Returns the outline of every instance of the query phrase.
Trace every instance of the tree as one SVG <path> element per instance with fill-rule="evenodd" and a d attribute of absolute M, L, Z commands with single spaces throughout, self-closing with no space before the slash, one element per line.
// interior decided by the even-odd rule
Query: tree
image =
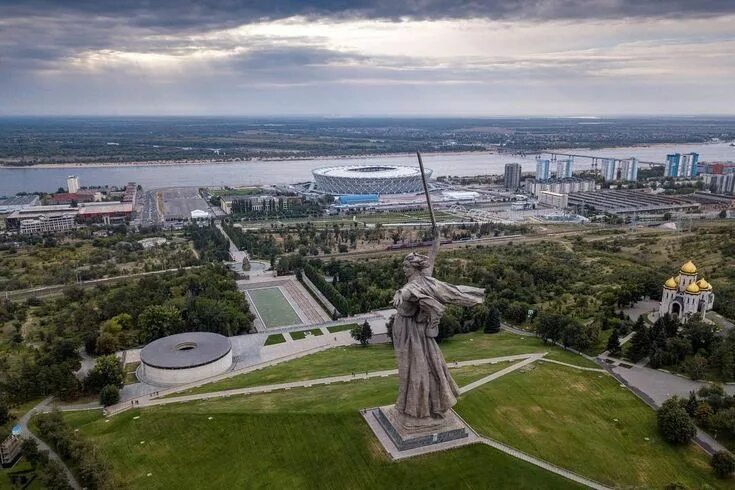
<path fill-rule="evenodd" d="M 718 215 L 719 218 L 723 219 L 727 218 L 727 210 L 723 209 L 723 211 L 722 209 Z"/>
<path fill-rule="evenodd" d="M 501 327 L 501 322 L 500 311 L 494 307 L 489 310 L 486 323 L 485 324 L 484 333 L 496 333 L 500 331 Z"/>
<path fill-rule="evenodd" d="M 55 460 L 49 460 L 44 470 L 43 482 L 46 489 L 51 490 L 69 490 L 73 487 L 69 485 L 66 474 L 60 463 Z"/>
<path fill-rule="evenodd" d="M 114 355 L 107 355 L 97 358 L 94 366 L 88 375 L 85 381 L 85 386 L 90 390 L 94 392 L 100 392 L 104 386 L 111 385 L 120 388 L 124 385 L 124 372 L 120 360 Z"/>
<path fill-rule="evenodd" d="M 120 396 L 118 387 L 113 385 L 105 385 L 100 392 L 100 403 L 106 407 L 118 403 L 120 399 Z"/>
<path fill-rule="evenodd" d="M 0 426 L 5 424 L 9 421 L 10 417 L 9 409 L 7 405 L 4 401 L 0 399 Z"/>
<path fill-rule="evenodd" d="M 644 325 L 640 325 L 637 323 L 635 327 L 635 332 L 631 340 L 631 346 L 629 350 L 629 356 L 635 363 L 643 359 L 649 355 L 652 343 L 652 339 L 648 328 Z"/>
<path fill-rule="evenodd" d="M 679 397 L 675 396 L 666 401 L 657 412 L 657 421 L 658 427 L 664 439 L 673 444 L 685 444 L 689 443 L 696 433 L 696 427 L 682 405 L 682 402 Z"/>
<path fill-rule="evenodd" d="M 351 334 L 352 338 L 359 342 L 363 346 L 367 346 L 369 342 L 373 335 L 370 325 L 367 320 L 361 325 L 357 325 L 351 330 Z"/>
<path fill-rule="evenodd" d="M 537 334 L 546 342 L 550 341 L 555 342 L 559 341 L 562 337 L 563 332 L 567 322 L 567 318 L 562 315 L 554 314 L 545 314 L 540 317 L 536 330 Z"/>
<path fill-rule="evenodd" d="M 701 426 L 708 427 L 714 414 L 712 409 L 709 404 L 705 401 L 700 401 L 697 406 L 694 413 L 694 420 Z"/>
<path fill-rule="evenodd" d="M 711 459 L 710 463 L 716 476 L 723 479 L 730 478 L 733 472 L 735 472 L 735 457 L 727 451 L 719 451 L 714 453 Z"/>
<path fill-rule="evenodd" d="M 611 356 L 615 357 L 619 357 L 622 352 L 618 331 L 614 329 L 608 340 L 606 348 Z"/>
<path fill-rule="evenodd" d="M 707 372 L 709 366 L 706 358 L 698 354 L 694 356 L 685 360 L 683 364 L 684 370 L 688 376 L 694 380 L 698 380 L 704 378 Z"/>
<path fill-rule="evenodd" d="M 31 465 L 34 469 L 42 460 L 42 455 L 36 440 L 32 438 L 27 438 L 22 441 L 21 447 L 21 453 Z"/>
<path fill-rule="evenodd" d="M 244 257 L 242 263 L 243 272 L 244 271 L 250 271 L 251 267 L 250 260 L 247 258 L 249 257 Z"/>
<path fill-rule="evenodd" d="M 175 307 L 166 305 L 152 305 L 145 308 L 140 315 L 138 322 L 142 332 L 143 342 L 147 343 L 162 337 L 182 332 L 183 324 L 179 311 Z"/>

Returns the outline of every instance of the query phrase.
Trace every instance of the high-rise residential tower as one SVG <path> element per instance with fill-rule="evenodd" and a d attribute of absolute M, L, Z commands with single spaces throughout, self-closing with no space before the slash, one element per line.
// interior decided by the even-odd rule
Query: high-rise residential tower
<path fill-rule="evenodd" d="M 79 192 L 80 186 L 79 180 L 77 176 L 68 176 L 66 180 L 67 186 L 67 192 L 71 194 L 75 194 Z"/>
<path fill-rule="evenodd" d="M 638 181 L 638 160 L 635 158 L 630 158 L 630 159 L 622 161 L 620 168 L 620 180 L 629 181 Z"/>
<path fill-rule="evenodd" d="M 556 179 L 571 178 L 573 175 L 573 161 L 570 157 L 570 159 L 561 160 L 557 160 L 556 165 Z"/>
<path fill-rule="evenodd" d="M 546 159 L 537 158 L 536 163 L 536 180 L 541 181 L 547 181 L 550 177 L 550 160 Z"/>
<path fill-rule="evenodd" d="M 613 181 L 618 180 L 619 161 L 614 159 L 603 159 L 601 163 L 601 171 L 604 181 Z"/>
<path fill-rule="evenodd" d="M 691 152 L 693 153 L 683 154 L 676 153 L 667 155 L 664 175 L 667 177 L 694 177 L 698 175 L 698 161 L 699 157 L 698 153 Z"/>
<path fill-rule="evenodd" d="M 520 187 L 521 170 L 522 170 L 520 163 L 510 163 L 505 165 L 504 181 L 504 185 L 506 189 L 510 190 L 514 190 Z"/>

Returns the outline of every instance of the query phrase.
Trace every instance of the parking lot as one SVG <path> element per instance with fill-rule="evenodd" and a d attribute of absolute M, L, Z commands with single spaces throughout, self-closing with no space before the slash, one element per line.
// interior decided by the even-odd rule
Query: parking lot
<path fill-rule="evenodd" d="M 158 189 L 156 193 L 159 199 L 161 199 L 163 204 L 164 220 L 168 222 L 171 221 L 181 221 L 191 219 L 191 211 L 198 210 L 205 211 L 212 214 L 209 204 L 200 196 L 198 188 L 192 187 L 184 187 L 180 188 L 170 188 Z"/>

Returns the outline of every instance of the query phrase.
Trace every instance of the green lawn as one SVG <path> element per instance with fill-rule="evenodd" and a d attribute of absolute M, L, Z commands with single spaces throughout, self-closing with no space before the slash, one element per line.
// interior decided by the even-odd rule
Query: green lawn
<path fill-rule="evenodd" d="M 192 389 L 186 393 L 203 393 L 293 381 L 322 378 L 359 372 L 398 369 L 392 344 L 375 344 L 367 347 L 357 346 L 334 348 L 289 361 L 257 371 L 229 378 Z M 488 358 L 519 354 L 549 351 L 548 358 L 554 359 L 582 366 L 595 367 L 595 364 L 577 355 L 551 345 L 545 344 L 535 337 L 525 337 L 505 332 L 490 335 L 477 332 L 457 335 L 439 344 L 448 362 Z"/>
<path fill-rule="evenodd" d="M 265 342 L 265 346 L 277 344 L 286 342 L 286 340 L 283 334 L 273 334 L 268 336 Z"/>
<path fill-rule="evenodd" d="M 359 369 L 355 369 L 335 374 L 329 363 L 334 362 L 339 362 L 341 355 L 338 351 L 352 348 L 334 348 L 319 354 L 333 353 L 332 356 L 313 355 L 287 362 L 260 370 L 226 379 L 181 392 L 169 395 L 163 398 L 168 398 L 192 394 L 205 393 L 296 381 L 323 378 L 333 376 L 393 369 L 397 368 L 392 350 L 383 349 L 379 350 L 362 349 L 361 355 L 369 357 L 361 357 L 362 362 Z M 471 366 L 452 368 L 452 374 L 459 385 L 467 384 L 511 365 L 507 363 L 497 363 L 492 365 Z M 371 364 L 369 359 L 370 353 L 375 354 L 375 362 Z M 386 355 L 390 355 L 390 359 L 386 360 Z"/>
<path fill-rule="evenodd" d="M 464 395 L 456 408 L 462 417 L 480 433 L 593 479 L 618 487 L 659 488 L 677 480 L 689 488 L 726 487 L 712 476 L 706 455 L 694 446 L 676 448 L 662 441 L 657 431 L 655 413 L 626 389 L 620 387 L 615 378 L 592 372 L 584 372 L 558 366 L 536 363 L 534 369 L 524 373 L 517 371 Z"/>
<path fill-rule="evenodd" d="M 267 328 L 291 325 L 296 325 L 302 323 L 295 311 L 283 294 L 279 287 L 270 287 L 268 288 L 256 289 L 248 290 L 247 293 L 254 304 L 260 317 Z"/>
<path fill-rule="evenodd" d="M 25 458 L 20 458 L 12 468 L 4 469 L 0 468 L 0 490 L 13 489 L 21 488 L 10 485 L 11 483 L 10 476 L 14 474 L 17 475 L 24 475 L 26 478 L 31 479 L 31 483 L 27 483 L 23 490 L 40 490 L 44 488 L 44 486 L 41 480 L 43 476 L 41 468 L 34 470 L 30 464 Z"/>
<path fill-rule="evenodd" d="M 390 461 L 359 413 L 358 409 L 392 403 L 396 390 L 396 378 L 392 377 L 243 397 L 170 405 L 126 412 L 110 419 L 109 424 L 97 413 L 81 412 L 65 414 L 66 419 L 96 444 L 126 488 L 168 489 L 173 488 L 326 488 L 330 489 L 463 488 L 497 488 L 530 489 L 579 488 L 571 482 L 483 445 L 475 445 L 395 463 Z"/>
<path fill-rule="evenodd" d="M 313 336 L 319 336 L 324 335 L 320 328 L 315 328 L 315 329 L 299 331 L 291 332 L 289 334 L 293 340 L 300 340 L 306 338 L 306 334 L 309 333 Z"/>
<path fill-rule="evenodd" d="M 136 375 L 136 371 L 141 362 L 134 362 L 132 363 L 126 363 L 124 368 L 125 374 L 125 384 L 133 384 L 139 382 Z"/>
<path fill-rule="evenodd" d="M 353 329 L 353 328 L 358 325 L 353 323 L 353 324 L 340 325 L 327 327 L 327 330 L 331 333 L 335 333 L 345 331 L 349 331 Z"/>

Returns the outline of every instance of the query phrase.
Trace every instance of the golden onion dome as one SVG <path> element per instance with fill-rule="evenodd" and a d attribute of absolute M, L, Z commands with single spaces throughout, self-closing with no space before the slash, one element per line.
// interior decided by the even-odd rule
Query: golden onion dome
<path fill-rule="evenodd" d="M 697 285 L 700 289 L 701 290 L 709 290 L 712 288 L 710 284 L 704 279 L 699 279 L 701 280 L 697 281 Z"/>
<path fill-rule="evenodd" d="M 700 288 L 695 283 L 691 283 L 686 289 L 686 292 L 692 294 L 699 294 L 700 292 Z"/>
<path fill-rule="evenodd" d="M 682 265 L 680 272 L 684 274 L 691 275 L 696 274 L 697 270 L 696 266 L 694 265 L 692 261 L 688 261 L 686 264 Z"/>
<path fill-rule="evenodd" d="M 678 284 L 672 276 L 671 278 L 670 278 L 666 281 L 664 286 L 667 288 L 672 289 L 676 289 Z"/>

